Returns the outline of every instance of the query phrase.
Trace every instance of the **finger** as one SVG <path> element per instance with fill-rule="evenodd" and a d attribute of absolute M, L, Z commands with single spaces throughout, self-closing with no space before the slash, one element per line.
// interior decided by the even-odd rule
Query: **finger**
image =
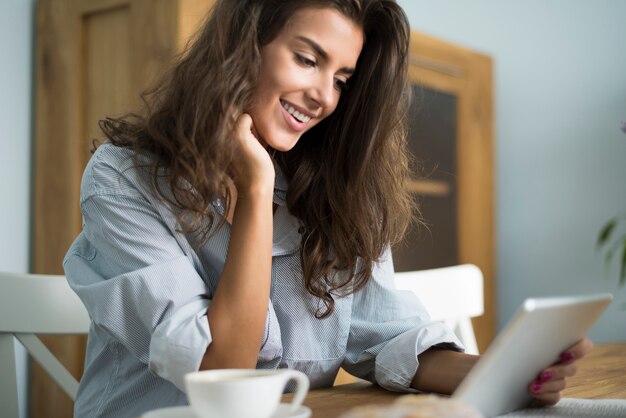
<path fill-rule="evenodd" d="M 541 383 L 539 382 L 533 382 L 529 387 L 529 392 L 537 402 L 542 405 L 554 405 L 561 399 L 561 392 L 565 387 L 565 379 L 553 380 L 555 381 Z"/>
<path fill-rule="evenodd" d="M 593 347 L 592 341 L 587 338 L 583 338 L 575 344 L 570 347 L 561 354 L 560 358 L 562 362 L 566 362 L 581 358 L 588 354 L 592 351 Z"/>
<path fill-rule="evenodd" d="M 566 385 L 565 379 L 557 379 L 552 381 L 544 382 L 540 382 L 536 381 L 532 383 L 529 388 L 530 392 L 533 396 L 554 392 L 559 392 L 565 389 Z"/>
<path fill-rule="evenodd" d="M 545 393 L 537 395 L 533 395 L 535 400 L 535 403 L 542 406 L 549 406 L 557 404 L 561 398 L 561 392 L 551 392 L 549 393 Z"/>
<path fill-rule="evenodd" d="M 263 147 L 267 147 L 267 142 L 260 135 L 256 129 L 254 122 L 251 116 L 247 113 L 243 113 L 240 117 L 237 122 L 236 128 L 238 135 L 242 138 L 247 138 L 247 140 L 256 142 L 260 143 Z"/>
<path fill-rule="evenodd" d="M 244 134 L 251 131 L 253 123 L 252 117 L 248 114 L 246 113 L 242 113 L 237 120 L 236 125 L 237 129 L 240 134 Z"/>
<path fill-rule="evenodd" d="M 547 368 L 542 371 L 537 377 L 537 381 L 541 383 L 573 376 L 577 373 L 577 364 L 574 360 L 566 363 L 559 363 L 553 366 Z"/>

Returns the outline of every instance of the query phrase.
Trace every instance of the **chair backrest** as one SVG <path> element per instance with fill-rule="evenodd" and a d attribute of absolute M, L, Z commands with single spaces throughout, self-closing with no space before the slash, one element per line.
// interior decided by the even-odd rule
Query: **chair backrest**
<path fill-rule="evenodd" d="M 483 289 L 483 274 L 477 266 L 469 264 L 418 271 L 400 272 L 395 274 L 396 284 L 397 289 L 412 291 L 418 296 L 431 316 L 432 321 L 442 321 L 452 328 L 465 346 L 467 353 L 478 354 L 477 344 L 470 318 L 481 316 L 484 312 Z"/>
<path fill-rule="evenodd" d="M 90 318 L 82 302 L 69 286 L 64 276 L 52 275 L 40 275 L 17 273 L 0 273 L 0 369 L 2 373 L 0 384 L 0 403 L 4 417 L 19 417 L 19 410 L 15 348 L 15 340 L 19 341 L 33 358 L 39 363 L 59 386 L 74 400 L 78 386 L 78 382 L 34 334 L 87 334 L 90 326 Z"/>

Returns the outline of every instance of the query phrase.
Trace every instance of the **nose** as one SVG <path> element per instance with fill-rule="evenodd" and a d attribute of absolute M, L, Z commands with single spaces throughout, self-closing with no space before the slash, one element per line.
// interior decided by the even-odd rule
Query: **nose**
<path fill-rule="evenodd" d="M 335 87 L 335 82 L 334 75 L 320 73 L 311 87 L 308 92 L 309 98 L 321 107 L 326 109 L 330 108 L 332 109 L 338 98 L 338 93 Z"/>

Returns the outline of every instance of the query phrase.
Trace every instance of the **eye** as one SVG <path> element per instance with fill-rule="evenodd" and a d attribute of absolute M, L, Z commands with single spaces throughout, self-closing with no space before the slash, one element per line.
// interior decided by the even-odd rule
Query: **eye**
<path fill-rule="evenodd" d="M 341 92 L 348 90 L 348 84 L 347 80 L 337 79 L 335 81 L 335 88 Z"/>
<path fill-rule="evenodd" d="M 294 54 L 296 61 L 297 61 L 302 65 L 308 67 L 314 67 L 318 64 L 315 61 L 308 58 L 302 55 L 295 53 L 297 54 Z"/>

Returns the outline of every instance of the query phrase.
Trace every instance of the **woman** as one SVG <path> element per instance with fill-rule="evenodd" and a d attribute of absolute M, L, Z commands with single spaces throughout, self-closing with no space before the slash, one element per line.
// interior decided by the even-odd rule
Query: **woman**
<path fill-rule="evenodd" d="M 331 385 L 339 367 L 391 390 L 423 390 L 450 394 L 477 359 L 463 353 L 453 333 L 441 325 L 428 324 L 428 316 L 416 299 L 393 290 L 393 270 L 389 246 L 400 238 L 410 218 L 411 204 L 403 184 L 407 176 L 404 129 L 409 28 L 405 14 L 393 0 L 225 0 L 218 1 L 209 20 L 169 75 L 147 97 L 143 113 L 100 123 L 109 142 L 97 148 L 85 171 L 81 188 L 83 230 L 66 255 L 64 266 L 70 284 L 84 302 L 92 318 L 85 369 L 75 406 L 76 417 L 137 416 L 149 409 L 186 403 L 183 387 L 183 374 L 200 369 L 291 367 L 307 373 L 314 388 Z M 542 374 L 543 382 L 531 385 L 535 398 L 544 403 L 555 403 L 574 362 L 555 365 Z M 587 339 L 573 348 L 571 354 L 578 357 L 590 351 Z"/>

